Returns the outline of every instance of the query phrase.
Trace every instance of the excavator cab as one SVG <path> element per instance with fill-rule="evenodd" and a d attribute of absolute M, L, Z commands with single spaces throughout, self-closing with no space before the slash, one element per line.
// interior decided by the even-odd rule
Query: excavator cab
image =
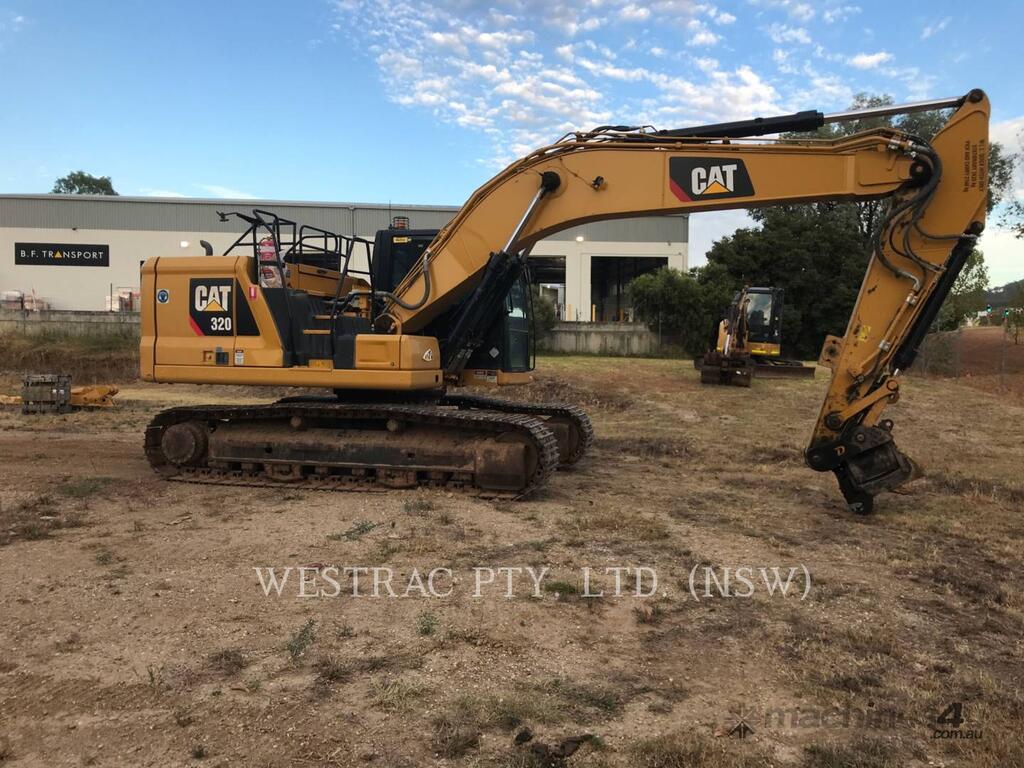
<path fill-rule="evenodd" d="M 781 352 L 781 321 L 784 291 L 780 288 L 764 287 L 746 288 L 747 306 L 746 311 L 747 333 L 747 347 L 750 354 L 758 356 L 779 356 Z"/>
<path fill-rule="evenodd" d="M 464 384 L 506 385 L 528 383 L 535 363 L 533 311 L 529 277 L 525 271 L 514 282 L 506 295 L 494 320 L 483 334 L 481 342 L 469 357 L 463 369 L 458 372 L 458 383 Z M 374 242 L 372 272 L 374 285 L 378 290 L 391 291 L 420 262 L 423 253 L 438 234 L 438 230 L 426 229 L 398 229 L 390 228 L 377 231 Z M 456 309 L 444 315 L 430 326 L 440 338 L 444 337 Z"/>

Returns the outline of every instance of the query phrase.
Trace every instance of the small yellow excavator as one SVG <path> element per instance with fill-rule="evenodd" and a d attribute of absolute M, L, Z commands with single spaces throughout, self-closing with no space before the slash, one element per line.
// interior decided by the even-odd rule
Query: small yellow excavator
<path fill-rule="evenodd" d="M 818 111 L 674 130 L 609 125 L 567 136 L 516 161 L 478 189 L 393 285 L 374 276 L 375 266 L 358 273 L 351 255 L 363 247 L 374 261 L 372 243 L 307 227 L 291 228 L 270 212 L 253 212 L 248 231 L 225 256 L 149 258 L 142 269 L 141 373 L 147 381 L 304 387 L 335 393 L 331 397 L 306 396 L 264 405 L 174 407 L 157 414 L 146 430 L 145 451 L 154 469 L 169 480 L 240 485 L 292 483 L 321 488 L 440 486 L 492 496 L 524 496 L 542 485 L 556 467 L 584 453 L 592 435 L 584 413 L 566 406 L 532 406 L 447 392 L 481 353 L 493 362 L 487 368 L 532 367 L 526 260 L 533 244 L 559 230 L 597 220 L 829 200 L 889 200 L 867 271 L 843 339 L 827 338 L 823 360 L 833 375 L 804 456 L 811 469 L 834 472 L 851 509 L 868 512 L 874 496 L 913 477 L 915 465 L 896 448 L 884 408 L 900 396 L 900 375 L 908 366 L 983 228 L 986 212 L 989 100 L 975 89 L 963 97 L 826 115 Z M 757 138 L 779 133 L 812 131 L 826 123 L 923 110 L 952 108 L 952 115 L 931 142 L 891 128 L 877 128 L 835 140 Z M 505 349 L 488 343 L 500 335 Z"/>
<path fill-rule="evenodd" d="M 769 378 L 812 378 L 815 369 L 800 362 L 781 357 L 781 324 L 783 301 L 783 289 L 770 287 L 746 287 L 735 295 L 725 318 L 719 323 L 715 348 L 694 362 L 700 371 L 701 382 L 705 384 L 723 384 L 750 387 L 752 377 Z"/>

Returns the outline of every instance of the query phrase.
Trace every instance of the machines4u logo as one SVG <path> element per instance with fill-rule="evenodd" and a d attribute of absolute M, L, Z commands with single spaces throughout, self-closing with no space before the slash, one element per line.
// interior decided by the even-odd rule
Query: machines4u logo
<path fill-rule="evenodd" d="M 232 304 L 235 285 L 233 279 L 190 279 L 190 324 L 198 336 L 231 336 L 233 331 L 233 323 Z"/>
<path fill-rule="evenodd" d="M 754 194 L 752 183 L 743 161 L 736 158 L 708 158 L 674 157 L 669 160 L 670 187 L 673 194 L 680 200 L 685 202 L 749 196 Z"/>

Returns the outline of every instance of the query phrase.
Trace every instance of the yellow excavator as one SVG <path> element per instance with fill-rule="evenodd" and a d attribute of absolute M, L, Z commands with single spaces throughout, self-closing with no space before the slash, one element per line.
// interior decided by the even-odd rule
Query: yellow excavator
<path fill-rule="evenodd" d="M 718 325 L 715 348 L 694 362 L 700 373 L 700 381 L 705 384 L 720 384 L 750 387 L 752 378 L 814 378 L 814 368 L 781 356 L 781 323 L 784 291 L 780 288 L 746 286 L 734 296 L 726 316 Z"/>
<path fill-rule="evenodd" d="M 888 199 L 889 204 L 844 338 L 827 338 L 822 360 L 833 372 L 805 457 L 811 469 L 835 472 L 842 493 L 854 511 L 870 512 L 874 495 L 911 479 L 916 467 L 895 446 L 884 408 L 899 397 L 901 379 L 985 224 L 990 101 L 981 90 L 960 97 L 827 115 L 813 112 L 672 130 L 612 125 L 569 135 L 516 161 L 478 189 L 393 286 L 375 278 L 373 265 L 358 274 L 351 254 L 373 244 L 301 226 L 286 239 L 284 222 L 268 213 L 254 212 L 248 234 L 226 256 L 150 258 L 143 267 L 142 377 L 147 381 L 282 386 L 333 390 L 334 397 L 298 397 L 264 405 L 175 407 L 158 414 L 146 429 L 145 449 L 152 466 L 166 478 L 245 485 L 289 482 L 324 488 L 426 485 L 463 488 L 485 495 L 523 496 L 542 485 L 554 468 L 586 450 L 590 422 L 562 406 L 528 406 L 446 393 L 482 352 L 498 366 L 502 356 L 520 363 L 530 354 L 529 308 L 522 282 L 531 245 L 562 229 L 597 220 L 829 200 Z M 763 138 L 771 134 L 812 131 L 826 123 L 914 111 L 952 108 L 952 115 L 931 142 L 887 127 L 829 140 Z M 486 346 L 495 326 L 510 329 L 506 351 Z"/>

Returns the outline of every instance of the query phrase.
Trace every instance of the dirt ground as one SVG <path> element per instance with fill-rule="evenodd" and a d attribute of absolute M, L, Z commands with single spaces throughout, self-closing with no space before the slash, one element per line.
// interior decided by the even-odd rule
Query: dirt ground
<path fill-rule="evenodd" d="M 142 457 L 142 428 L 155 411 L 176 403 L 257 401 L 273 393 L 181 386 L 125 385 L 116 411 L 28 418 L 9 408 L 0 414 L 0 762 L 20 766 L 569 766 L 882 768 L 888 766 L 1024 766 L 1024 604 L 1019 587 L 1024 537 L 1021 432 L 1024 404 L 959 383 L 912 378 L 891 410 L 899 445 L 926 469 L 926 477 L 880 499 L 873 517 L 848 514 L 831 476 L 808 471 L 800 455 L 823 394 L 825 371 L 812 381 L 755 381 L 752 390 L 701 387 L 691 364 L 682 361 L 555 357 L 542 359 L 537 382 L 509 396 L 578 402 L 592 413 L 598 437 L 590 457 L 526 502 L 490 502 L 438 492 L 339 493 L 185 485 L 157 480 Z M 300 597 L 296 574 L 281 592 L 265 596 L 255 568 L 391 567 L 398 595 L 417 574 L 449 567 L 436 589 L 451 596 L 370 596 L 372 577 L 364 573 L 358 598 L 350 575 L 339 579 L 339 596 Z M 798 569 L 793 591 L 770 594 L 758 576 L 730 597 L 706 596 L 703 573 L 738 567 Z M 512 598 L 506 597 L 504 573 L 474 596 L 474 567 L 549 568 L 537 598 L 528 572 L 514 573 Z M 659 581 L 652 597 L 636 597 L 632 571 L 616 598 L 610 567 L 652 568 Z M 585 567 L 592 569 L 591 594 L 582 596 Z M 320 577 L 307 591 L 333 589 Z M 697 598 L 687 583 L 695 566 Z"/>

